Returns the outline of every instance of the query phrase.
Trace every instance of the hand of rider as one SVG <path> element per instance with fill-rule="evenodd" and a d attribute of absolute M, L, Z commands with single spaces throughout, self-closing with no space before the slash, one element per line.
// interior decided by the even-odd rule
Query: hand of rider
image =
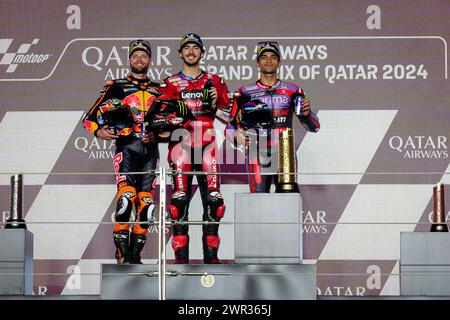
<path fill-rule="evenodd" d="M 118 137 L 115 133 L 114 129 L 113 128 L 109 128 L 106 124 L 106 126 L 104 126 L 97 131 L 96 134 L 97 137 L 102 139 L 107 140 L 117 139 Z"/>
<path fill-rule="evenodd" d="M 246 147 L 248 147 L 250 143 L 250 138 L 246 135 L 244 130 L 240 129 L 239 128 L 236 132 L 235 137 L 237 146 L 243 145 Z"/>
<path fill-rule="evenodd" d="M 302 104 L 301 102 L 302 108 L 302 116 L 304 117 L 308 117 L 310 114 L 311 110 L 310 99 L 306 96 L 302 99 Z"/>
<path fill-rule="evenodd" d="M 217 88 L 213 87 L 210 88 L 209 92 L 211 99 L 211 108 L 214 109 L 216 108 L 216 106 L 218 98 L 218 93 Z"/>
<path fill-rule="evenodd" d="M 144 131 L 143 133 L 142 142 L 144 143 L 148 143 L 156 141 L 156 137 L 154 133 L 152 132 Z"/>

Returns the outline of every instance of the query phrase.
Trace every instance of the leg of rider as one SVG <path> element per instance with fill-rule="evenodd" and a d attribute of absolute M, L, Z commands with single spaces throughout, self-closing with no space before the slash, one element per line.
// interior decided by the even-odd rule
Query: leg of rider
<path fill-rule="evenodd" d="M 270 179 L 269 180 L 267 184 L 268 190 L 269 193 L 272 181 L 276 188 L 277 184 L 278 186 L 278 176 L 277 172 L 279 171 L 279 142 L 274 138 L 269 148 L 270 161 L 268 166 L 264 169 L 270 173 L 275 173 L 271 175 L 266 176 Z"/>
<path fill-rule="evenodd" d="M 117 205 L 115 215 L 115 220 L 116 222 L 114 228 L 113 237 L 114 243 L 116 247 L 116 258 L 118 263 L 121 264 L 129 262 L 130 257 L 129 240 L 129 222 L 130 218 L 133 208 L 133 203 L 136 197 L 136 191 L 134 187 L 126 184 L 126 181 L 121 186 L 119 183 L 119 190 L 117 194 Z"/>
<path fill-rule="evenodd" d="M 154 208 L 153 193 L 145 191 L 142 191 L 137 193 L 137 198 L 139 202 L 139 209 L 131 235 L 130 239 L 131 261 L 129 261 L 133 264 L 141 264 L 141 252 L 145 245 L 146 241 L 146 235 L 148 231 L 149 226 L 148 221 L 150 221 L 149 216 L 152 217 Z"/>
<path fill-rule="evenodd" d="M 259 172 L 264 174 L 260 175 L 262 177 L 258 192 L 270 193 L 270 190 L 272 182 L 273 175 L 268 174 L 270 173 L 277 172 L 278 168 L 271 164 L 275 163 L 272 159 L 269 152 L 269 154 L 260 154 L 260 158 L 261 164 L 259 167 Z M 278 162 L 277 160 L 276 163 Z"/>
<path fill-rule="evenodd" d="M 116 143 L 116 153 L 113 159 L 114 170 L 116 173 L 116 184 L 118 189 L 117 198 L 117 205 L 115 215 L 115 219 L 116 223 L 114 227 L 113 238 L 116 249 L 116 260 L 120 264 L 129 262 L 129 222 L 131 214 L 133 210 L 133 204 L 136 197 L 135 181 L 131 175 L 123 174 L 125 172 L 130 172 L 133 168 L 133 164 L 130 147 L 126 144 Z"/>
<path fill-rule="evenodd" d="M 138 190 L 142 190 L 137 193 L 138 211 L 130 238 L 131 262 L 133 264 L 141 264 L 141 254 L 146 242 L 149 225 L 149 222 L 154 222 L 154 211 L 155 207 L 154 202 L 154 190 L 156 186 L 156 174 L 152 173 L 138 176 L 136 179 L 138 187 Z M 147 147 L 148 150 L 142 154 L 141 161 L 141 165 L 139 171 L 145 172 L 156 169 L 158 165 L 158 159 L 159 155 L 157 152 L 153 152 Z"/>
<path fill-rule="evenodd" d="M 216 155 L 217 147 L 215 141 L 205 146 L 203 152 L 203 157 L 202 170 L 212 174 L 205 176 L 197 176 L 199 186 L 204 206 L 203 221 L 216 222 L 220 222 L 225 212 L 225 205 L 220 190 L 219 176 L 213 173 L 219 173 L 219 167 Z M 218 256 L 218 252 L 220 244 L 220 238 L 218 234 L 219 224 L 215 223 L 216 224 L 204 224 L 202 228 L 203 234 L 203 243 L 204 263 L 211 264 L 220 263 Z"/>
<path fill-rule="evenodd" d="M 170 215 L 172 221 L 178 221 L 180 222 L 188 220 L 188 214 L 190 195 L 190 185 L 192 182 L 192 177 L 185 174 L 176 174 L 173 178 L 173 189 L 171 203 L 168 208 Z M 173 225 L 173 234 L 172 245 L 177 263 L 181 263 L 185 264 L 189 263 L 189 246 L 188 225 Z M 177 143 L 169 144 L 169 153 L 168 160 L 173 171 L 191 171 L 191 160 L 189 147 L 179 142 Z"/>
<path fill-rule="evenodd" d="M 258 152 L 253 152 L 249 151 L 247 158 L 246 156 L 247 167 L 249 174 L 249 185 L 251 193 L 266 193 L 270 191 L 270 183 L 267 176 L 260 173 L 264 173 L 264 169 L 261 163 L 261 154 Z"/>
<path fill-rule="evenodd" d="M 257 150 L 255 150 L 253 144 L 246 148 L 246 154 L 245 158 L 246 166 L 248 174 L 248 179 L 250 191 L 251 193 L 255 193 L 257 188 L 257 185 L 261 183 L 261 177 L 260 175 L 256 175 L 254 174 L 259 172 L 258 159 L 257 154 L 258 156 Z"/>

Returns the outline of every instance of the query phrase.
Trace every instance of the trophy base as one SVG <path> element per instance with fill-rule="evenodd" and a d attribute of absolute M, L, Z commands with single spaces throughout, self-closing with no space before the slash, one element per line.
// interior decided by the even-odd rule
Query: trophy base
<path fill-rule="evenodd" d="M 295 183 L 289 183 L 277 184 L 275 192 L 278 193 L 300 193 L 299 189 L 298 184 L 294 182 Z"/>
<path fill-rule="evenodd" d="M 433 223 L 431 227 L 430 232 L 449 232 L 448 226 L 446 224 L 438 223 Z"/>
<path fill-rule="evenodd" d="M 5 229 L 27 229 L 26 225 L 25 220 L 21 219 L 17 219 L 13 220 L 7 220 L 5 225 Z"/>

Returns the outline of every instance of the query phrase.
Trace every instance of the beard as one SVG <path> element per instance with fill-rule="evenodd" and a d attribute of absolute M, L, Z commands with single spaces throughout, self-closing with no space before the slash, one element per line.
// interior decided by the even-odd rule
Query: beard
<path fill-rule="evenodd" d="M 277 74 L 278 70 L 278 68 L 269 68 L 263 69 L 265 68 L 260 68 L 260 72 L 266 74 Z"/>
<path fill-rule="evenodd" d="M 138 67 L 130 66 L 130 68 L 133 73 L 140 74 L 146 74 L 148 70 L 148 66 L 146 67 Z"/>
<path fill-rule="evenodd" d="M 190 67 L 194 67 L 194 66 L 198 65 L 201 59 L 201 57 L 196 58 L 198 59 L 191 60 L 185 59 L 187 58 L 182 58 L 182 59 L 184 63 L 185 64 Z"/>

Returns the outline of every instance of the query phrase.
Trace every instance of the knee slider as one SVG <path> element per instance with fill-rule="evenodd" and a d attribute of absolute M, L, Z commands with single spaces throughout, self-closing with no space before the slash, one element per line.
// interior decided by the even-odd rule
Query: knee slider
<path fill-rule="evenodd" d="M 180 248 L 184 248 L 184 247 L 188 246 L 189 240 L 189 236 L 185 235 L 174 235 L 172 239 L 172 246 L 175 251 L 176 251 Z"/>
<path fill-rule="evenodd" d="M 219 220 L 224 217 L 225 211 L 225 207 L 223 199 L 221 193 L 218 191 L 209 191 L 207 197 L 208 212 L 208 216 L 213 220 Z"/>
<path fill-rule="evenodd" d="M 133 204 L 136 197 L 136 189 L 131 186 L 125 186 L 118 191 L 117 198 L 117 203 L 116 210 L 115 214 L 116 222 L 128 222 L 133 208 Z"/>
<path fill-rule="evenodd" d="M 154 221 L 154 213 L 155 205 L 153 199 L 153 195 L 149 192 L 139 192 L 137 196 L 139 201 L 139 220 L 143 222 L 148 221 Z"/>
<path fill-rule="evenodd" d="M 179 220 L 184 218 L 186 214 L 187 208 L 189 201 L 188 197 L 185 192 L 175 192 L 172 196 L 171 204 L 168 207 L 170 215 L 171 218 Z"/>
<path fill-rule="evenodd" d="M 171 219 L 177 219 L 179 215 L 177 207 L 173 205 L 169 205 L 168 208 L 168 209 Z"/>
<path fill-rule="evenodd" d="M 220 237 L 217 235 L 208 235 L 205 237 L 205 241 L 207 246 L 212 248 L 219 249 L 220 243 Z"/>

